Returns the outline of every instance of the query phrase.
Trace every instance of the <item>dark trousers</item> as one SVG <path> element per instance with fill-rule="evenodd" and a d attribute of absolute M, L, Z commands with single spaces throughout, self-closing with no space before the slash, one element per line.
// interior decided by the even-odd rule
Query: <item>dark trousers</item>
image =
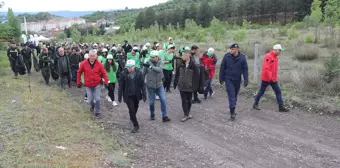
<path fill-rule="evenodd" d="M 61 88 L 65 89 L 66 82 L 68 85 L 70 89 L 71 87 L 71 77 L 69 72 L 65 72 L 67 73 L 61 73 L 60 76 L 60 82 Z"/>
<path fill-rule="evenodd" d="M 182 99 L 182 105 L 183 111 L 185 116 L 188 116 L 190 112 L 192 104 L 192 92 L 190 92 L 180 91 L 181 101 Z"/>
<path fill-rule="evenodd" d="M 211 78 L 206 81 L 206 85 L 204 86 L 206 86 L 204 92 L 204 96 L 205 98 L 209 95 L 207 94 L 211 95 L 213 92 L 211 84 L 212 86 L 212 78 Z"/>
<path fill-rule="evenodd" d="M 138 120 L 137 122 L 137 117 L 136 115 L 138 110 L 139 104 L 139 99 L 138 101 L 137 96 L 129 96 L 127 101 L 126 103 L 128 107 L 129 111 L 130 119 L 132 122 L 134 127 L 139 127 Z"/>
<path fill-rule="evenodd" d="M 274 91 L 276 95 L 277 102 L 279 105 L 283 105 L 282 95 L 281 94 L 281 90 L 279 85 L 278 82 L 269 82 L 263 81 L 262 80 L 260 89 L 259 91 L 255 98 L 255 104 L 258 104 L 260 100 L 260 99 L 264 94 L 266 90 L 266 88 L 270 85 Z"/>
<path fill-rule="evenodd" d="M 15 75 L 16 76 L 18 76 L 18 71 L 17 73 L 16 66 L 17 60 L 10 60 L 10 63 L 11 69 Z"/>
<path fill-rule="evenodd" d="M 24 63 L 26 67 L 28 73 L 31 73 L 32 63 L 32 59 L 27 59 L 29 60 L 24 60 Z"/>
<path fill-rule="evenodd" d="M 173 75 L 172 70 L 167 70 L 163 69 L 164 79 L 163 85 L 167 92 L 168 90 L 169 92 L 171 85 L 172 77 Z"/>
<path fill-rule="evenodd" d="M 110 100 L 115 101 L 115 97 L 114 93 L 115 89 L 115 83 L 109 83 L 108 88 L 108 96 L 112 99 Z"/>
<path fill-rule="evenodd" d="M 229 108 L 234 108 L 236 107 L 238 94 L 240 89 L 241 81 L 238 81 L 226 80 L 225 85 L 226 85 L 226 89 L 228 94 L 229 106 Z"/>
<path fill-rule="evenodd" d="M 49 84 L 50 74 L 50 70 L 49 66 L 45 67 L 42 67 L 41 70 L 42 75 L 45 81 L 45 85 L 46 83 L 48 85 Z"/>
<path fill-rule="evenodd" d="M 73 81 L 75 82 L 77 79 L 77 72 L 79 68 L 79 65 L 71 65 L 72 80 Z"/>
<path fill-rule="evenodd" d="M 198 95 L 198 91 L 194 91 L 193 93 L 194 101 L 195 101 L 199 100 Z"/>

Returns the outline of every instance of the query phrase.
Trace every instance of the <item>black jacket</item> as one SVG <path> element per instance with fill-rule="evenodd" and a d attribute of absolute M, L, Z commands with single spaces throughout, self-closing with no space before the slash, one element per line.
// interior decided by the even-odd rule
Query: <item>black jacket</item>
<path fill-rule="evenodd" d="M 32 50 L 29 48 L 25 49 L 27 48 L 23 48 L 21 51 L 21 53 L 23 57 L 24 60 L 31 60 L 32 58 Z"/>
<path fill-rule="evenodd" d="M 129 87 L 128 78 L 128 71 L 126 70 L 120 74 L 119 80 L 118 99 L 120 103 L 123 97 L 123 100 L 126 104 L 128 97 L 128 85 Z M 143 97 L 146 97 L 146 90 L 144 80 L 144 76 L 143 76 L 141 71 L 137 70 L 134 71 L 136 71 L 136 75 L 134 79 L 135 83 L 134 82 L 135 88 L 135 90 L 137 90 L 136 96 L 139 101 L 143 99 Z"/>
<path fill-rule="evenodd" d="M 20 51 L 18 48 L 14 48 L 10 47 L 7 51 L 7 55 L 9 59 L 10 60 L 14 61 L 15 60 L 18 58 L 21 52 Z"/>
<path fill-rule="evenodd" d="M 125 44 L 121 47 L 123 48 L 125 53 L 128 53 L 132 51 L 132 46 L 129 44 Z"/>
<path fill-rule="evenodd" d="M 177 70 L 175 75 L 174 86 L 178 86 L 178 88 L 180 91 L 191 92 L 197 91 L 199 86 L 199 78 L 200 76 L 199 71 L 197 66 L 193 60 L 190 60 L 188 67 L 186 68 L 185 62 L 183 62 L 179 68 Z"/>

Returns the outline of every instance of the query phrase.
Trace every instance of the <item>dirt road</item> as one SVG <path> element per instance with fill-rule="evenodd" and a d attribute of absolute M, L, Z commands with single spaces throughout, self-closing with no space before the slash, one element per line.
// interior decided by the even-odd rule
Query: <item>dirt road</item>
<path fill-rule="evenodd" d="M 168 115 L 173 120 L 169 123 L 162 123 L 159 102 L 156 103 L 157 121 L 149 121 L 148 102 L 140 104 L 140 108 L 138 112 L 138 117 L 140 124 L 140 132 L 136 134 L 130 133 L 132 126 L 129 120 L 128 109 L 124 103 L 115 108 L 103 98 L 102 103 L 103 122 L 106 128 L 116 136 L 122 145 L 126 148 L 133 161 L 130 166 L 136 168 L 162 168 L 166 167 L 187 168 L 236 168 L 240 167 L 259 168 L 275 167 L 280 168 L 306 167 L 311 168 L 340 168 L 340 122 L 330 117 L 311 114 L 296 110 L 286 114 L 277 112 L 277 106 L 272 102 L 261 104 L 262 111 L 252 111 L 252 100 L 243 95 L 239 96 L 237 112 L 238 111 L 237 121 L 233 122 L 229 121 L 228 105 L 225 92 L 221 90 L 211 98 L 199 105 L 195 104 L 192 109 L 193 119 L 183 123 L 179 122 L 183 115 L 178 91 L 167 95 L 167 103 Z M 72 87 L 69 92 L 79 101 L 83 101 L 83 91 Z"/>

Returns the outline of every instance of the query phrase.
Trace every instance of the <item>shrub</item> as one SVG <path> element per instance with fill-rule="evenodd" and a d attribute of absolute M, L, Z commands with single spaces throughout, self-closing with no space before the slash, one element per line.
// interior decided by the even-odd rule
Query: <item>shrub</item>
<path fill-rule="evenodd" d="M 247 59 L 254 59 L 254 45 L 253 45 L 249 43 L 242 45 L 242 48 L 241 46 L 240 51 L 246 55 L 247 57 Z"/>
<path fill-rule="evenodd" d="M 324 61 L 324 79 L 327 83 L 331 83 L 336 77 L 339 77 L 340 73 L 340 60 L 339 53 L 333 53 L 332 56 Z"/>
<path fill-rule="evenodd" d="M 323 87 L 325 84 L 318 70 L 314 70 L 308 69 L 309 70 L 304 70 L 297 72 L 299 71 L 294 71 L 294 73 L 292 73 L 292 80 L 296 86 L 297 86 L 303 90 L 308 91 L 320 91 Z"/>
<path fill-rule="evenodd" d="M 234 41 L 241 42 L 247 39 L 247 33 L 245 29 L 240 29 L 242 30 L 239 30 L 236 32 L 232 34 L 232 37 Z"/>
<path fill-rule="evenodd" d="M 328 84 L 328 94 L 331 96 L 340 96 L 340 79 L 337 79 Z"/>
<path fill-rule="evenodd" d="M 313 43 L 314 41 L 314 37 L 311 35 L 309 35 L 304 38 L 304 43 Z"/>
<path fill-rule="evenodd" d="M 294 25 L 289 29 L 289 33 L 288 38 L 289 40 L 296 39 L 298 36 L 298 34 L 297 34 L 295 25 Z"/>
<path fill-rule="evenodd" d="M 317 59 L 318 59 L 319 53 L 317 48 L 313 48 L 307 47 L 309 48 L 304 48 L 300 50 L 295 52 L 294 57 L 295 60 L 302 61 L 311 61 Z"/>
<path fill-rule="evenodd" d="M 287 33 L 288 31 L 286 27 L 282 27 L 284 28 L 279 29 L 279 35 L 282 36 L 287 36 Z"/>

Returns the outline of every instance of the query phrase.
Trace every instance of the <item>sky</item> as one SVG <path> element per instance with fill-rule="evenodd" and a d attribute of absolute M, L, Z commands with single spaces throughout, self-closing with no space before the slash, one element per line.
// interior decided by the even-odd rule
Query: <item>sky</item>
<path fill-rule="evenodd" d="M 150 6 L 165 2 L 168 0 L 86 0 L 51 0 L 53 1 L 45 0 L 1 0 L 6 4 L 0 11 L 7 11 L 8 7 L 12 8 L 14 12 L 33 12 L 56 11 L 66 10 L 73 11 L 95 11 L 102 10 L 119 9 L 123 9 L 127 6 L 129 8 L 138 8 Z"/>

